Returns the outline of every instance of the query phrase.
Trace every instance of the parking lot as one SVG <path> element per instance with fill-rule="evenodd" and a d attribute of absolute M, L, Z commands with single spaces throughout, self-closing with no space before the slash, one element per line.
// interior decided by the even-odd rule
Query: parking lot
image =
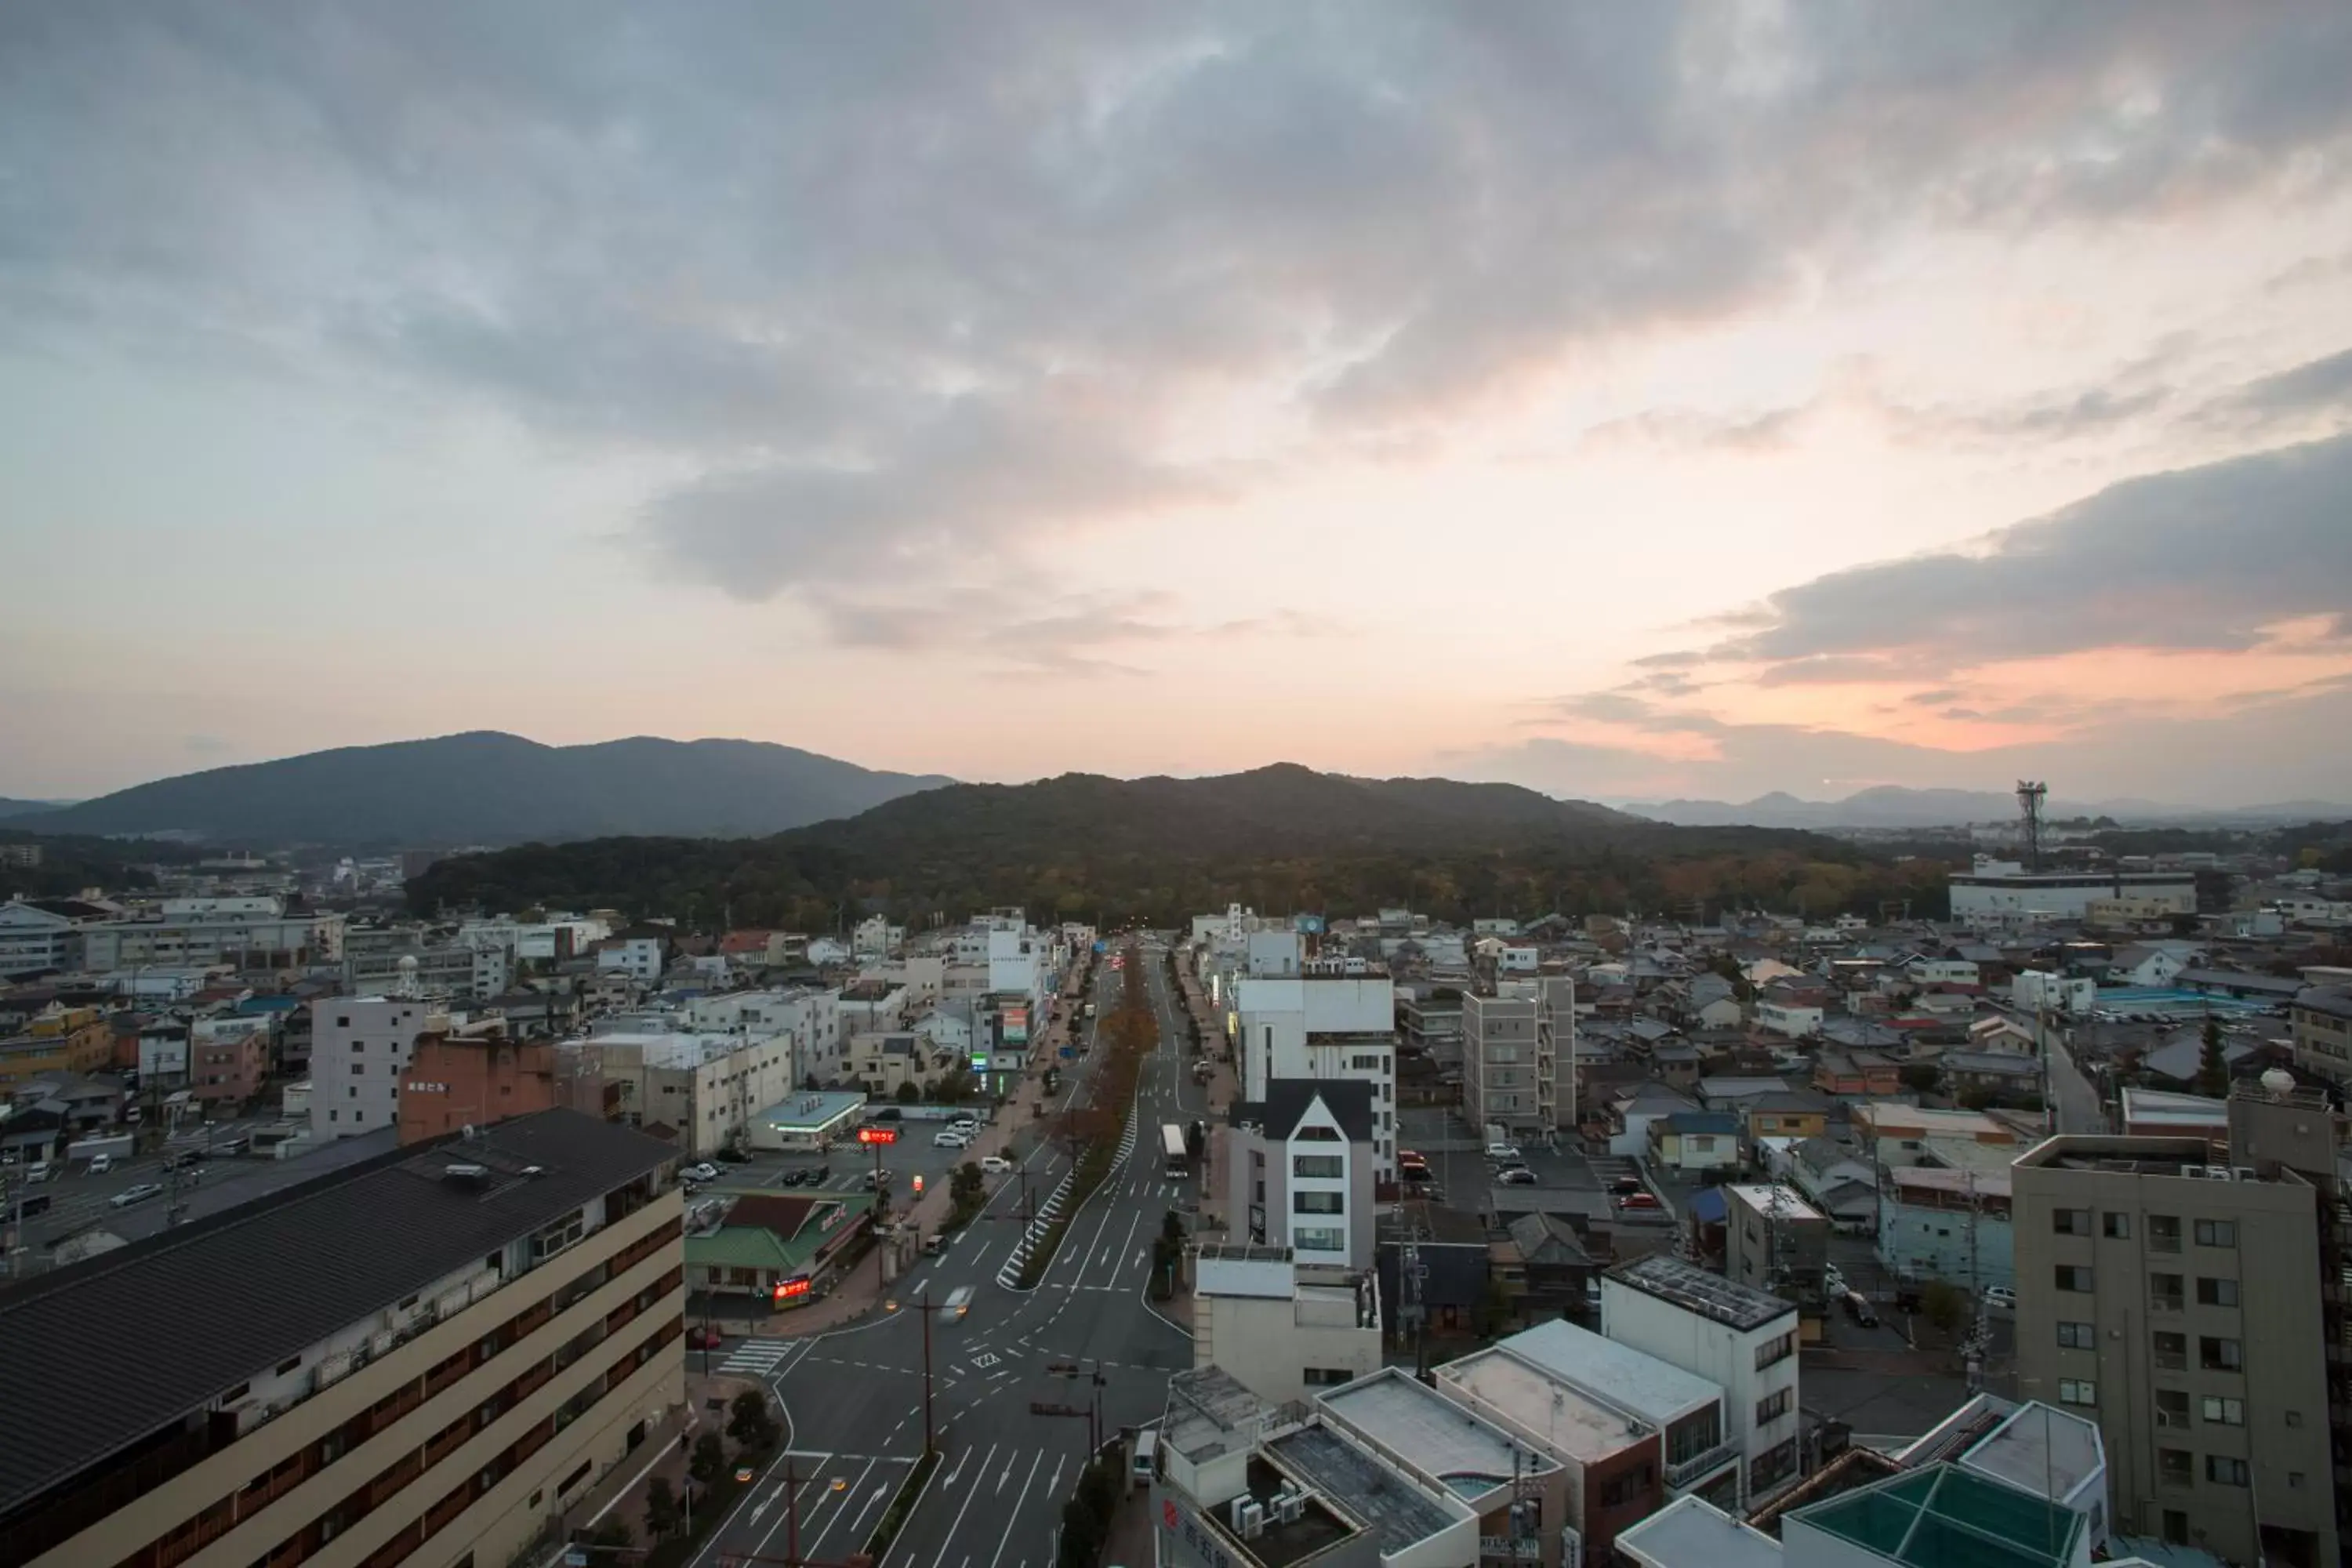
<path fill-rule="evenodd" d="M 954 1167 L 974 1157 L 967 1151 L 937 1147 L 932 1139 L 948 1124 L 934 1120 L 877 1124 L 894 1128 L 900 1134 L 897 1142 L 872 1146 L 845 1140 L 822 1153 L 755 1152 L 748 1162 L 736 1163 L 712 1160 L 719 1174 L 709 1190 L 721 1193 L 757 1190 L 848 1193 L 868 1191 L 877 1159 L 890 1179 L 888 1190 L 901 1202 L 912 1194 L 912 1177 L 921 1174 L 927 1191 L 948 1181 Z M 823 1176 L 811 1181 L 811 1173 L 823 1171 Z"/>

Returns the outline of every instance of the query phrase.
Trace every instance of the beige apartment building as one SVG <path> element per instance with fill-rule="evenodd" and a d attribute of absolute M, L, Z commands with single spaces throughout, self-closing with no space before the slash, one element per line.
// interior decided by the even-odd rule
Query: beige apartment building
<path fill-rule="evenodd" d="M 669 1146 L 565 1109 L 510 1120 L 478 1137 L 409 1147 L 173 1229 L 0 1293 L 11 1419 L 0 1430 L 0 1563 L 43 1568 L 504 1568 L 683 1400 L 681 1203 Z"/>
<path fill-rule="evenodd" d="M 1475 1130 L 1496 1124 L 1515 1133 L 1540 1135 L 1575 1123 L 1574 983 L 1564 977 L 1546 977 L 1537 980 L 1501 980 L 1492 994 L 1466 993 L 1461 997 L 1464 1112 Z"/>
<path fill-rule="evenodd" d="M 2338 1475 L 2330 1438 L 2347 1419 L 2341 1206 L 2333 1173 L 2337 1128 L 2323 1099 L 2286 1084 L 2242 1086 L 2231 1100 L 2231 1163 L 2218 1164 L 2202 1137 L 2055 1136 L 2024 1153 L 2012 1167 L 2020 1393 L 2098 1420 L 2107 1452 L 2115 1528 L 2200 1547 L 2229 1561 L 2309 1568 L 2339 1562 Z"/>

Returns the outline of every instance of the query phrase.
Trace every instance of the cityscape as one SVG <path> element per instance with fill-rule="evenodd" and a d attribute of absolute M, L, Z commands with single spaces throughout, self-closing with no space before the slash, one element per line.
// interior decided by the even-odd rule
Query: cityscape
<path fill-rule="evenodd" d="M 0 1568 L 2333 1568 L 2352 1555 L 2352 7 L 1833 0 L 783 6 L 760 0 L 21 0 L 0 16 Z"/>

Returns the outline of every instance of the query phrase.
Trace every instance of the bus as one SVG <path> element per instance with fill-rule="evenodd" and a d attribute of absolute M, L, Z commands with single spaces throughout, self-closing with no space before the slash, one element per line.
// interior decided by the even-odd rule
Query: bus
<path fill-rule="evenodd" d="M 1163 1174 L 1171 1178 L 1184 1178 L 1189 1176 L 1189 1156 L 1182 1129 L 1178 1124 L 1171 1123 L 1162 1125 Z"/>

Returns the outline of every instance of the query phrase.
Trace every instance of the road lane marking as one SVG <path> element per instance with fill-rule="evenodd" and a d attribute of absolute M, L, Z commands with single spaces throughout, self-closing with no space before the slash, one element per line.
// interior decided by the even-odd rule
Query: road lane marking
<path fill-rule="evenodd" d="M 862 1488 L 874 1468 L 874 1461 L 869 1461 L 866 1468 L 846 1489 L 838 1493 L 828 1492 L 827 1496 L 837 1496 L 841 1500 L 827 1519 L 825 1524 L 813 1542 L 803 1546 L 803 1555 L 807 1554 L 812 1547 L 820 1547 L 835 1527 L 847 1515 L 849 1500 L 858 1489 Z"/>
<path fill-rule="evenodd" d="M 979 1495 L 980 1488 L 976 1484 L 968 1490 L 964 1504 L 959 1510 L 947 1532 L 946 1542 L 933 1560 L 932 1568 L 942 1568 L 946 1556 L 960 1535 L 961 1523 L 973 1500 Z M 982 1472 L 983 1476 L 999 1445 L 992 1443 L 986 1458 L 982 1460 Z M 964 1461 L 960 1459 L 956 1473 L 959 1477 L 962 1472 Z M 964 1458 L 969 1459 L 968 1447 Z"/>
<path fill-rule="evenodd" d="M 991 1563 L 991 1568 L 996 1568 L 1002 1560 L 1003 1553 L 1012 1536 L 1011 1521 L 1017 1521 L 1022 1508 L 1043 1458 L 1042 1448 L 1033 1459 L 1032 1468 L 1012 1510 L 1007 1529 Z"/>

